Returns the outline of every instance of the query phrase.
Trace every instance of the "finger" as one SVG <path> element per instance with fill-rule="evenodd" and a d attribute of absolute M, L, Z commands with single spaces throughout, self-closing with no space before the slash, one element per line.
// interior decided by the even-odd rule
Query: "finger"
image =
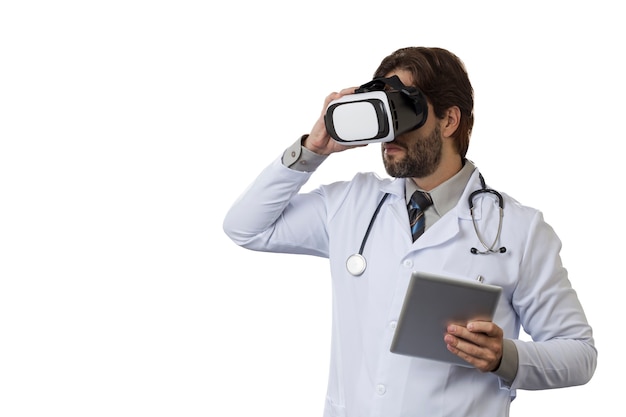
<path fill-rule="evenodd" d="M 490 361 L 467 353 L 450 345 L 447 345 L 447 348 L 449 351 L 473 366 L 477 369 L 483 372 L 489 372 L 493 367 Z"/>
<path fill-rule="evenodd" d="M 340 97 L 340 93 L 334 92 L 325 97 L 324 104 L 324 105 L 322 113 L 324 114 L 325 113 L 327 108 L 331 101 L 332 101 Z"/>
<path fill-rule="evenodd" d="M 333 92 L 328 95 L 325 100 L 326 104 L 330 103 L 330 101 L 338 99 L 346 95 L 354 94 L 354 93 L 357 88 L 358 87 L 348 87 L 350 88 L 345 88 L 341 90 L 338 92 Z"/>
<path fill-rule="evenodd" d="M 449 333 L 443 337 L 446 342 L 450 351 L 458 356 L 471 363 L 479 369 L 488 371 L 496 368 L 498 365 L 502 356 L 502 330 L 496 325 L 490 322 L 475 322 L 473 326 L 468 325 L 473 331 L 457 325 L 448 326 Z M 495 337 L 485 333 L 485 331 L 496 335 Z"/>
<path fill-rule="evenodd" d="M 488 358 L 492 356 L 492 352 L 490 352 L 494 347 L 494 339 L 481 332 L 473 332 L 462 326 L 452 325 L 448 327 L 448 334 L 443 337 L 446 343 L 453 347 L 474 357 L 484 358 Z"/>
<path fill-rule="evenodd" d="M 489 359 L 493 356 L 497 356 L 501 351 L 501 336 L 502 332 L 500 328 L 489 322 L 475 322 L 471 327 L 468 323 L 468 328 L 461 326 L 454 325 L 448 326 L 449 335 L 459 340 L 452 345 L 464 351 L 472 355 Z M 467 345 L 463 344 L 465 341 Z"/>
<path fill-rule="evenodd" d="M 470 352 L 466 351 L 470 348 L 470 344 L 460 339 L 449 334 L 448 334 L 443 338 L 446 343 L 446 348 L 453 354 L 466 361 L 474 366 L 478 365 L 479 358 L 478 358 Z"/>
<path fill-rule="evenodd" d="M 354 94 L 357 88 L 358 87 L 351 87 L 343 89 L 339 92 L 340 96 L 348 95 L 350 94 Z"/>
<path fill-rule="evenodd" d="M 488 334 L 493 331 L 493 323 L 484 321 L 476 321 L 474 322 L 469 322 L 467 325 L 467 329 L 471 332 L 475 332 L 473 333 L 479 332 L 483 333 Z"/>
<path fill-rule="evenodd" d="M 492 322 L 486 321 L 477 321 L 473 322 L 469 322 L 467 325 L 467 331 L 474 333 L 481 333 L 486 335 L 490 337 L 500 337 L 502 334 L 502 329 L 500 328 Z"/>
<path fill-rule="evenodd" d="M 325 98 L 324 105 L 322 112 L 322 116 L 326 111 L 331 101 L 336 100 L 346 95 L 354 94 L 354 93 L 357 88 L 358 87 L 350 87 L 348 88 L 343 89 L 339 92 L 334 92 L 330 94 Z"/>
<path fill-rule="evenodd" d="M 459 325 L 453 325 L 455 324 L 447 326 L 447 332 L 459 338 L 472 341 L 476 341 L 479 334 L 477 331 L 472 332 L 467 328 L 463 326 Z"/>
<path fill-rule="evenodd" d="M 446 342 L 446 347 L 450 352 L 472 365 L 476 368 L 484 372 L 488 372 L 495 368 L 494 364 L 496 360 L 494 353 L 488 350 L 462 339 L 457 338 L 448 334 L 444 338 Z"/>
<path fill-rule="evenodd" d="M 464 338 L 458 337 L 448 334 L 444 335 L 444 340 L 449 348 L 453 348 L 454 353 L 462 352 L 473 357 L 480 356 L 482 347 Z"/>

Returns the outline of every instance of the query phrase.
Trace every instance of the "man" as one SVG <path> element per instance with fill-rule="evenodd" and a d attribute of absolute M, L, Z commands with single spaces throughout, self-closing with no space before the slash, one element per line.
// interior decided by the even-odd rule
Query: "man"
<path fill-rule="evenodd" d="M 470 199 L 471 193 L 486 187 L 475 165 L 465 158 L 473 125 L 473 90 L 461 59 L 442 48 L 409 47 L 400 49 L 384 59 L 374 74 L 375 79 L 397 76 L 404 86 L 417 88 L 428 101 L 423 124 L 382 144 L 383 163 L 391 178 L 382 179 L 371 173 L 357 173 L 351 181 L 323 185 L 309 193 L 298 193 L 302 186 L 330 154 L 353 148 L 329 137 L 323 117 L 330 102 L 355 92 L 354 87 L 328 95 L 321 115 L 308 135 L 304 135 L 258 176 L 251 186 L 232 207 L 224 220 L 224 230 L 236 244 L 252 250 L 315 255 L 330 258 L 333 294 L 333 321 L 331 366 L 324 417 L 405 416 L 506 416 L 517 389 L 547 389 L 586 384 L 595 372 L 597 356 L 591 329 L 559 257 L 561 242 L 538 210 L 523 206 L 503 193 L 504 216 L 500 224 L 498 193 L 482 193 Z M 467 367 L 391 353 L 390 346 L 410 276 L 416 270 L 468 279 L 482 276 L 487 283 L 502 287 L 502 294 L 493 322 L 477 321 L 448 327 L 440 342 L 472 367 Z M 426 192 L 425 231 L 414 242 L 407 208 L 415 191 Z M 362 270 L 349 273 L 346 261 L 364 242 Z M 520 324 L 533 340 L 519 341 Z M 474 203 L 475 213 L 469 213 L 468 198 Z"/>

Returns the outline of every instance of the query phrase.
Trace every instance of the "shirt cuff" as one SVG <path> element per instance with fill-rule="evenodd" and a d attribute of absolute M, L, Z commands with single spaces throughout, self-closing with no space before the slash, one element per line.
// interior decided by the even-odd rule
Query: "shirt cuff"
<path fill-rule="evenodd" d="M 493 373 L 510 384 L 514 381 L 518 370 L 519 360 L 517 348 L 512 340 L 504 339 L 503 342 L 503 353 L 500 365 Z"/>
<path fill-rule="evenodd" d="M 283 165 L 291 169 L 303 172 L 313 172 L 324 162 L 328 155 L 319 155 L 302 146 L 302 143 L 309 135 L 303 135 L 287 149 L 283 152 L 282 161 Z"/>

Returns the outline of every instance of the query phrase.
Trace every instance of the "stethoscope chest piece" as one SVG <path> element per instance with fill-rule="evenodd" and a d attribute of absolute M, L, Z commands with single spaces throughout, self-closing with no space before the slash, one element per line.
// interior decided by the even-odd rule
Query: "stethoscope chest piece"
<path fill-rule="evenodd" d="M 367 265 L 366 260 L 361 254 L 354 254 L 349 256 L 346 262 L 346 267 L 349 273 L 354 276 L 360 276 L 365 270 Z"/>
<path fill-rule="evenodd" d="M 362 255 L 369 235 L 374 222 L 383 204 L 389 195 L 389 193 L 385 193 L 379 202 L 377 207 L 373 214 L 365 234 L 363 238 L 359 252 L 349 256 L 346 262 L 346 268 L 350 274 L 356 277 L 360 276 L 365 270 L 367 266 L 366 258 Z"/>

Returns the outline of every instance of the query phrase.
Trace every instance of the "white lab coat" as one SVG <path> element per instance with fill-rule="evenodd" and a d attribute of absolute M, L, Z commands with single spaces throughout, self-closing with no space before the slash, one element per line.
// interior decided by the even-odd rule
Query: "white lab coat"
<path fill-rule="evenodd" d="M 232 207 L 225 218 L 224 229 L 234 242 L 252 250 L 316 255 L 330 258 L 333 296 L 331 366 L 324 417 L 382 417 L 507 416 L 516 389 L 545 389 L 585 384 L 594 373 L 597 356 L 590 326 L 559 258 L 561 242 L 537 210 L 523 206 L 505 194 L 503 227 L 499 245 L 506 246 L 506 254 L 471 255 L 470 247 L 483 249 L 474 230 L 468 207 L 468 195 L 481 187 L 476 168 L 458 205 L 427 230 L 417 242 L 412 243 L 404 194 L 404 179 L 382 179 L 372 174 L 357 174 L 352 181 L 326 185 L 312 192 L 299 194 L 299 190 L 312 174 L 290 170 L 278 160 L 265 169 Z M 503 291 L 494 322 L 504 330 L 505 338 L 514 339 L 519 355 L 519 368 L 515 380 L 509 385 L 492 373 L 389 353 L 389 349 L 411 273 L 414 269 L 469 279 L 482 275 L 486 283 L 501 286 Z M 498 226 L 498 206 L 492 195 L 482 194 L 474 200 L 476 221 L 486 243 L 492 243 Z M 364 250 L 369 265 L 362 276 L 355 277 L 346 272 L 346 258 L 358 251 L 374 210 L 385 192 L 390 193 L 375 222 Z M 517 341 L 521 324 L 534 342 Z"/>

